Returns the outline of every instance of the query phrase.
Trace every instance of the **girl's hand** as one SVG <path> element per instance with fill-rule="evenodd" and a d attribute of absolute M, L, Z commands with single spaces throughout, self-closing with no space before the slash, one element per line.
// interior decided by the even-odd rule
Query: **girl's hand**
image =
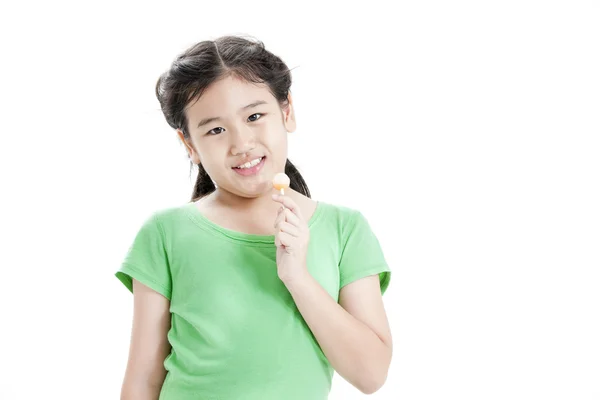
<path fill-rule="evenodd" d="M 282 206 L 279 210 L 274 225 L 276 229 L 275 236 L 275 244 L 277 247 L 276 259 L 279 279 L 280 278 L 285 285 L 294 281 L 305 278 L 308 274 L 306 263 L 310 234 L 308 226 L 298 206 L 291 198 L 277 194 L 272 196 L 273 200 L 282 204 Z"/>

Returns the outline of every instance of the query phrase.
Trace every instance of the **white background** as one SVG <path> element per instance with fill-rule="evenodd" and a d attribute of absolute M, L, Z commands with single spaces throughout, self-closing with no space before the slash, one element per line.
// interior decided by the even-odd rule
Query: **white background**
<path fill-rule="evenodd" d="M 113 275 L 143 220 L 153 211 L 188 201 L 194 180 L 184 150 L 163 118 L 153 92 L 156 80 L 179 52 L 196 42 L 226 34 L 250 34 L 260 39 L 292 68 L 298 130 L 291 138 L 290 156 L 306 178 L 314 198 L 359 209 L 369 218 L 394 272 L 385 300 L 394 337 L 394 357 L 387 384 L 370 399 L 565 399 L 600 400 L 600 6 L 594 1 L 544 1 L 376 2 L 194 2 L 33 2 L 1 5 L 1 204 L 2 252 L 0 276 L 1 336 L 0 399 L 118 399 L 128 351 L 133 297 Z M 368 398 L 336 375 L 330 399 Z"/>

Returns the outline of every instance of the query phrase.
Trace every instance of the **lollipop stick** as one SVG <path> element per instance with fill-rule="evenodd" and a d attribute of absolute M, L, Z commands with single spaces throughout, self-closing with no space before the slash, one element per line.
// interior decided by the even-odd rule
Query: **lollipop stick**
<path fill-rule="evenodd" d="M 284 188 L 281 188 L 280 191 L 280 193 L 283 197 L 284 193 Z"/>

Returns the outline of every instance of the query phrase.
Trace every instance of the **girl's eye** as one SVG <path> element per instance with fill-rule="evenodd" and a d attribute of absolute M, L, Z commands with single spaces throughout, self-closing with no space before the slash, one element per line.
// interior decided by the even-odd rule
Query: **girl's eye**
<path fill-rule="evenodd" d="M 215 131 L 217 129 L 224 129 L 220 127 L 216 127 L 218 128 L 215 128 L 207 132 L 207 134 L 211 135 L 215 135 L 220 133 L 222 132 L 212 132 Z"/>
<path fill-rule="evenodd" d="M 261 116 L 264 114 L 260 113 L 254 113 L 256 114 L 252 114 L 249 118 L 253 117 L 254 116 Z M 253 120 L 252 121 L 252 122 L 257 120 L 261 117 L 257 118 Z"/>
<path fill-rule="evenodd" d="M 249 119 L 251 119 L 252 120 L 249 122 L 253 122 L 256 121 L 265 114 L 259 113 L 255 113 L 250 116 Z M 212 135 L 216 135 L 222 133 L 222 131 L 216 132 L 214 132 L 215 130 L 220 129 L 222 130 L 224 128 L 218 127 L 207 132 L 207 134 Z M 252 116 L 258 116 L 257 118 L 253 119 L 250 118 L 254 117 Z"/>

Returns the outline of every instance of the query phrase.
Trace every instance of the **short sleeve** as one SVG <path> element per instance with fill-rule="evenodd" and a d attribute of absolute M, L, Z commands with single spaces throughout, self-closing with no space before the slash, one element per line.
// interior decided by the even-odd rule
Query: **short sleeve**
<path fill-rule="evenodd" d="M 340 271 L 340 289 L 350 283 L 367 276 L 378 274 L 380 280 L 381 294 L 385 292 L 390 282 L 391 272 L 385 258 L 379 242 L 365 217 L 359 211 L 355 211 L 347 224 L 351 227 L 346 231 L 340 263 L 339 267 Z"/>
<path fill-rule="evenodd" d="M 172 288 L 171 277 L 165 245 L 164 238 L 164 234 L 155 213 L 153 215 L 146 219 L 137 233 L 125 256 L 120 268 L 115 274 L 118 279 L 133 293 L 133 278 L 154 290 L 170 300 Z"/>

